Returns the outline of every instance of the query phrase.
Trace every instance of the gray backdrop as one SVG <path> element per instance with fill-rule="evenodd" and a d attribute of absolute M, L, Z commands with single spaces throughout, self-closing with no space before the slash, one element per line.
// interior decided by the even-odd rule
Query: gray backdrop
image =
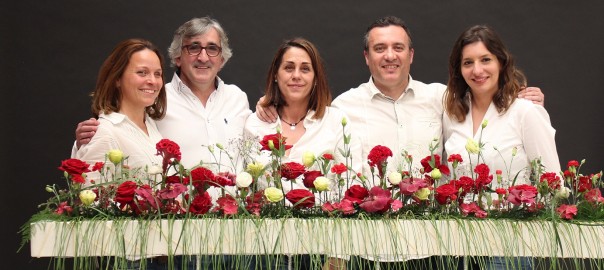
<path fill-rule="evenodd" d="M 369 23 L 383 15 L 395 15 L 404 19 L 411 29 L 416 52 L 411 74 L 416 79 L 426 82 L 446 82 L 448 54 L 455 39 L 465 28 L 475 24 L 489 24 L 499 32 L 529 78 L 529 84 L 541 87 L 546 95 L 546 106 L 557 133 L 558 151 L 563 167 L 569 159 L 587 159 L 584 172 L 591 173 L 604 168 L 601 102 L 604 96 L 604 61 L 603 1 L 589 1 L 573 3 L 566 1 L 492 1 L 476 0 L 454 1 L 221 1 L 131 1 L 95 0 L 91 1 L 16 1 L 0 3 L 1 50 L 2 128 L 2 197 L 3 228 L 0 240 L 5 263 L 21 269 L 45 269 L 48 259 L 30 259 L 28 248 L 15 255 L 20 239 L 17 230 L 49 195 L 44 190 L 45 184 L 63 181 L 57 168 L 61 160 L 69 157 L 76 124 L 90 116 L 88 94 L 94 86 L 98 69 L 112 48 L 123 39 L 137 37 L 149 39 L 165 52 L 177 27 L 192 17 L 209 15 L 221 21 L 229 36 L 235 54 L 219 75 L 228 83 L 236 84 L 247 93 L 253 107 L 260 95 L 265 75 L 275 50 L 283 39 L 299 36 L 307 38 L 317 45 L 327 64 L 329 80 L 335 95 L 367 81 L 369 76 L 362 54 L 362 36 Z M 172 77 L 172 68 L 166 65 L 166 80 Z"/>

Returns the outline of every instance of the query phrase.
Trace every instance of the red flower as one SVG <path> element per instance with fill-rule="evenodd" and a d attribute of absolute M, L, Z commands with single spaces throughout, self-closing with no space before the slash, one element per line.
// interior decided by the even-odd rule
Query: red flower
<path fill-rule="evenodd" d="M 282 177 L 283 177 L 289 180 L 295 180 L 296 178 L 304 173 L 306 168 L 303 165 L 296 162 L 290 162 L 282 164 L 280 169 Z"/>
<path fill-rule="evenodd" d="M 422 188 L 428 187 L 429 185 L 428 181 L 424 179 L 416 178 L 406 178 L 399 183 L 399 186 L 401 194 L 406 195 L 412 195 L 417 191 Z"/>
<path fill-rule="evenodd" d="M 223 197 L 221 197 L 217 199 L 218 209 L 222 211 L 224 215 L 233 215 L 238 213 L 238 204 L 236 200 L 232 196 L 227 194 Z"/>
<path fill-rule="evenodd" d="M 454 184 L 455 187 L 459 189 L 460 187 L 462 190 L 461 194 L 462 196 L 469 192 L 471 192 L 473 188 L 475 183 L 473 179 L 469 177 L 465 176 L 461 176 L 459 180 L 451 180 L 450 183 Z"/>
<path fill-rule="evenodd" d="M 212 186 L 222 188 L 222 187 L 231 186 L 235 186 L 236 176 L 235 174 L 227 172 L 221 172 L 214 176 L 214 181 L 208 183 Z"/>
<path fill-rule="evenodd" d="M 486 218 L 487 214 L 484 210 L 483 210 L 474 202 L 468 204 L 464 203 L 460 204 L 460 209 L 463 216 L 467 216 L 470 214 L 474 214 L 475 217 L 480 218 Z"/>
<path fill-rule="evenodd" d="M 457 194 L 459 189 L 455 187 L 455 185 L 448 183 L 449 184 L 444 184 L 436 188 L 435 193 L 435 198 L 438 202 L 438 203 L 442 205 L 449 204 L 457 199 Z"/>
<path fill-rule="evenodd" d="M 180 176 L 176 175 L 173 175 L 171 176 L 166 177 L 166 181 L 165 179 L 166 184 L 175 183 L 180 183 L 184 185 L 188 185 L 189 183 L 189 177 L 182 177 L 182 180 Z"/>
<path fill-rule="evenodd" d="M 345 199 L 349 200 L 354 203 L 361 203 L 369 194 L 369 192 L 363 187 L 359 185 L 353 185 L 347 190 L 346 190 L 344 198 Z"/>
<path fill-rule="evenodd" d="M 331 168 L 331 172 L 339 175 L 347 171 L 347 168 L 345 164 L 341 163 L 336 165 L 335 165 Z"/>
<path fill-rule="evenodd" d="M 449 155 L 449 157 L 447 161 L 450 162 L 456 162 L 460 163 L 464 161 L 463 160 L 460 154 L 453 154 Z"/>
<path fill-rule="evenodd" d="M 184 185 L 180 183 L 169 183 L 171 184 L 166 184 L 166 188 L 159 190 L 157 195 L 159 199 L 174 199 L 180 195 L 187 191 L 187 187 Z"/>
<path fill-rule="evenodd" d="M 66 213 L 68 216 L 73 210 L 73 208 L 67 204 L 69 203 L 67 202 L 61 202 L 55 211 L 55 213 L 61 215 L 64 213 Z"/>
<path fill-rule="evenodd" d="M 202 193 L 195 196 L 191 203 L 190 207 L 189 208 L 189 212 L 197 215 L 206 214 L 210 209 L 212 205 L 212 201 L 210 196 L 208 192 L 206 191 Z"/>
<path fill-rule="evenodd" d="M 340 211 L 344 215 L 349 215 L 354 214 L 355 211 L 353 202 L 347 199 L 343 199 L 342 201 L 338 203 L 334 203 L 326 202 L 326 203 L 322 205 L 322 209 L 324 212 L 331 213 L 336 211 Z"/>
<path fill-rule="evenodd" d="M 369 213 L 383 213 L 390 209 L 390 205 L 391 199 L 391 195 L 390 191 L 381 188 L 376 186 L 369 191 L 369 195 L 359 206 L 364 210 Z"/>
<path fill-rule="evenodd" d="M 267 202 L 264 195 L 264 191 L 260 190 L 254 194 L 249 195 L 246 199 L 246 206 L 245 206 L 247 211 L 259 217 L 262 206 L 267 203 Z"/>
<path fill-rule="evenodd" d="M 73 174 L 75 175 L 71 175 L 71 178 L 72 182 L 77 183 L 85 183 L 85 181 L 84 177 L 80 174 Z"/>
<path fill-rule="evenodd" d="M 308 190 L 304 189 L 293 189 L 286 194 L 285 198 L 290 202 L 297 208 L 309 208 L 314 206 L 315 204 L 315 195 Z"/>
<path fill-rule="evenodd" d="M 313 171 L 308 171 L 304 172 L 304 176 L 303 181 L 304 186 L 309 189 L 315 188 L 314 185 L 314 180 L 318 177 L 324 175 L 320 172 L 322 171 L 315 170 Z"/>
<path fill-rule="evenodd" d="M 486 186 L 492 182 L 493 177 L 490 173 L 490 169 L 487 164 L 482 163 L 480 164 L 479 164 L 475 167 L 474 172 L 477 173 L 477 177 L 475 182 L 477 189 L 477 190 L 481 190 Z"/>
<path fill-rule="evenodd" d="M 96 162 L 91 170 L 92 171 L 98 171 L 103 168 L 104 164 L 103 162 Z"/>
<path fill-rule="evenodd" d="M 542 174 L 540 178 L 540 182 L 542 182 L 547 181 L 548 185 L 548 186 L 551 190 L 555 190 L 560 188 L 560 184 L 561 182 L 560 178 L 557 174 L 557 173 L 552 172 L 548 172 L 543 174 Z"/>
<path fill-rule="evenodd" d="M 433 169 L 438 168 L 441 173 L 446 175 L 450 175 L 450 171 L 447 165 L 443 164 L 441 164 L 441 158 L 438 154 L 434 154 L 434 156 L 433 157 L 431 155 L 426 157 L 420 161 L 424 169 L 425 174 L 426 173 L 430 173 Z M 433 158 L 434 158 L 434 162 L 433 167 L 430 163 L 432 162 L 432 158 Z"/>
<path fill-rule="evenodd" d="M 507 190 L 504 188 L 498 188 L 494 191 L 499 195 L 503 195 L 507 194 Z"/>
<path fill-rule="evenodd" d="M 165 173 L 168 166 L 172 160 L 180 161 L 181 157 L 180 146 L 174 142 L 168 139 L 161 139 L 156 145 L 157 155 L 163 156 L 162 168 Z"/>
<path fill-rule="evenodd" d="M 204 167 L 200 167 L 193 169 L 191 172 L 191 177 L 193 186 L 199 191 L 207 190 L 208 186 L 215 181 L 215 177 L 214 173 L 210 170 Z"/>
<path fill-rule="evenodd" d="M 587 201 L 593 204 L 602 203 L 604 202 L 604 196 L 603 198 L 601 192 L 598 188 L 594 188 L 585 193 L 584 196 Z"/>
<path fill-rule="evenodd" d="M 133 203 L 134 199 L 135 191 L 137 187 L 136 183 L 132 181 L 125 181 L 118 186 L 114 200 L 116 202 L 123 204 L 129 204 Z"/>
<path fill-rule="evenodd" d="M 576 184 L 578 192 L 585 192 L 590 190 L 593 189 L 592 180 L 591 182 L 591 177 L 581 175 L 579 178 L 578 184 Z"/>
<path fill-rule="evenodd" d="M 269 141 L 272 141 L 272 143 L 275 149 L 279 149 L 281 145 L 284 145 L 284 146 L 285 150 L 289 149 L 293 146 L 289 145 L 285 145 L 286 137 L 283 137 L 281 133 L 277 133 L 275 134 L 265 135 L 260 143 L 262 147 L 261 150 L 271 151 L 270 147 L 269 146 Z"/>
<path fill-rule="evenodd" d="M 90 165 L 87 163 L 78 159 L 66 159 L 68 160 L 63 160 L 60 167 L 58 167 L 59 169 L 68 173 L 71 175 L 80 175 L 87 172 L 90 172 L 89 167 Z"/>
<path fill-rule="evenodd" d="M 321 156 L 326 160 L 333 160 L 334 158 L 332 154 L 326 153 Z"/>
<path fill-rule="evenodd" d="M 388 147 L 380 145 L 376 145 L 373 149 L 372 148 L 368 156 L 369 164 L 372 167 L 378 167 L 378 169 L 382 167 L 385 162 L 386 162 L 388 157 L 392 157 L 393 155 L 392 151 L 388 148 Z"/>
<path fill-rule="evenodd" d="M 579 167 L 579 165 L 580 165 L 578 161 L 574 160 L 572 160 L 568 162 L 567 167 Z"/>
<path fill-rule="evenodd" d="M 568 205 L 564 204 L 555 210 L 559 213 L 559 214 L 561 218 L 569 220 L 573 219 L 576 215 L 577 213 L 577 207 L 574 205 Z"/>
<path fill-rule="evenodd" d="M 535 202 L 535 198 L 537 195 L 537 188 L 530 185 L 523 184 L 521 185 L 513 186 L 509 188 L 509 194 L 507 198 L 507 201 L 515 205 L 519 205 L 523 203 L 531 204 Z"/>

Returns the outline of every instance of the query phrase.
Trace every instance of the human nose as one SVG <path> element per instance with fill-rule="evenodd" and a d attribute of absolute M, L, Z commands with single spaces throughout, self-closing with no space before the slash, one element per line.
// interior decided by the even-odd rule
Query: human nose
<path fill-rule="evenodd" d="M 472 70 L 473 74 L 478 75 L 480 75 L 481 74 L 483 70 L 482 66 L 478 63 L 476 63 L 472 66 Z"/>
<path fill-rule="evenodd" d="M 197 58 L 203 62 L 207 62 L 209 60 L 209 56 L 208 56 L 206 48 L 202 48 L 200 52 L 197 56 Z"/>
<path fill-rule="evenodd" d="M 299 68 L 296 68 L 292 73 L 292 78 L 295 79 L 299 79 L 301 76 L 301 72 Z"/>
<path fill-rule="evenodd" d="M 390 47 L 386 49 L 385 53 L 385 57 L 387 60 L 391 60 L 395 58 L 395 54 L 393 48 L 390 48 Z"/>

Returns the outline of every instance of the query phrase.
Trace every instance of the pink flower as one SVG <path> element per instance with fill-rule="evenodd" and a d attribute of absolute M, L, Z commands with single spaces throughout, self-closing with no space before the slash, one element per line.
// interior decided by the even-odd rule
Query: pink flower
<path fill-rule="evenodd" d="M 228 194 L 223 197 L 218 198 L 216 202 L 218 205 L 218 209 L 222 211 L 224 215 L 233 215 L 238 213 L 238 204 L 236 200 L 230 195 L 229 196 Z"/>
<path fill-rule="evenodd" d="M 171 183 L 165 185 L 167 186 L 163 189 L 159 190 L 157 195 L 159 199 L 173 199 L 177 197 L 186 191 L 187 191 L 187 187 L 184 185 L 180 183 Z"/>
<path fill-rule="evenodd" d="M 347 215 L 354 214 L 355 210 L 354 207 L 353 202 L 347 199 L 343 199 L 341 202 L 337 203 L 338 202 L 334 203 L 327 202 L 322 205 L 322 209 L 324 212 L 331 213 L 338 211 L 342 212 L 343 215 Z"/>
<path fill-rule="evenodd" d="M 507 201 L 515 205 L 519 205 L 523 203 L 530 204 L 535 203 L 535 198 L 537 194 L 537 188 L 533 186 L 523 184 L 521 185 L 513 186 L 509 188 L 509 194 L 507 198 Z"/>
<path fill-rule="evenodd" d="M 601 203 L 604 202 L 604 197 L 602 197 L 601 192 L 598 188 L 594 188 L 584 194 L 585 199 L 589 202 L 593 204 Z"/>
<path fill-rule="evenodd" d="M 369 191 L 369 196 L 359 205 L 362 209 L 369 213 L 379 212 L 382 213 L 387 211 L 390 207 L 391 194 L 390 191 L 381 188 L 376 186 Z"/>
<path fill-rule="evenodd" d="M 344 199 L 346 199 L 354 203 L 360 204 L 368 195 L 369 197 L 369 192 L 363 187 L 359 185 L 353 185 L 345 192 L 345 196 Z"/>
<path fill-rule="evenodd" d="M 415 178 L 407 178 L 400 182 L 399 186 L 401 194 L 406 195 L 412 195 L 419 190 L 419 189 L 424 188 L 429 186 L 429 184 L 425 179 Z"/>
<path fill-rule="evenodd" d="M 467 216 L 470 214 L 474 214 L 475 217 L 480 218 L 485 218 L 487 217 L 487 213 L 483 210 L 474 202 L 468 204 L 464 203 L 460 204 L 460 208 L 462 216 Z"/>
<path fill-rule="evenodd" d="M 576 215 L 577 213 L 577 207 L 574 205 L 568 205 L 564 204 L 555 210 L 559 213 L 559 214 L 561 218 L 569 220 L 573 219 Z"/>

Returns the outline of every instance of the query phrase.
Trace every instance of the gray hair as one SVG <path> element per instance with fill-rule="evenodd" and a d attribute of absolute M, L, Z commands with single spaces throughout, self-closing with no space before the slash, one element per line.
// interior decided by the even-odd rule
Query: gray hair
<path fill-rule="evenodd" d="M 229 45 L 227 36 L 221 25 L 216 20 L 206 16 L 201 18 L 194 18 L 186 22 L 175 31 L 172 43 L 168 49 L 168 53 L 171 61 L 171 66 L 176 66 L 176 58 L 181 56 L 183 41 L 194 37 L 200 35 L 204 34 L 213 28 L 218 32 L 220 39 L 220 45 L 222 48 L 223 67 L 232 55 L 232 51 Z"/>

